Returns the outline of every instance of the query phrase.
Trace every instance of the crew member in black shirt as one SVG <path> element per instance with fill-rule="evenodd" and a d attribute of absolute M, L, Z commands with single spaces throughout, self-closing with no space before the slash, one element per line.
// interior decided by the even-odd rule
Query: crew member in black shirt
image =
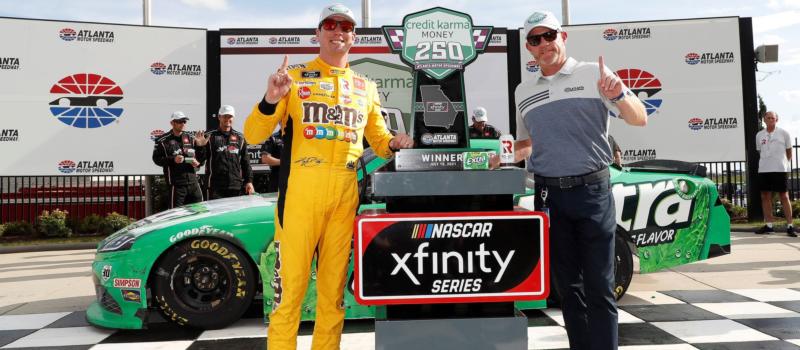
<path fill-rule="evenodd" d="M 172 114 L 170 123 L 172 127 L 171 131 L 156 139 L 154 147 L 152 157 L 155 164 L 162 167 L 169 190 L 169 208 L 200 202 L 203 198 L 196 173 L 197 169 L 201 166 L 207 155 L 204 146 L 208 141 L 200 131 L 193 137 L 183 129 L 189 119 L 183 112 L 177 111 Z"/>
<path fill-rule="evenodd" d="M 473 112 L 472 118 L 473 122 L 469 129 L 470 139 L 497 139 L 500 137 L 500 133 L 491 125 L 487 124 L 488 118 L 487 112 L 485 108 L 481 107 L 477 107 Z"/>
<path fill-rule="evenodd" d="M 233 119 L 235 115 L 235 109 L 229 105 L 222 105 L 218 111 L 219 128 L 208 133 L 208 144 L 206 148 L 209 158 L 206 167 L 209 200 L 214 199 L 239 196 L 243 190 L 245 194 L 254 194 L 254 189 L 252 182 L 252 171 L 249 161 L 249 155 L 247 151 L 247 144 L 242 134 L 232 128 Z"/>

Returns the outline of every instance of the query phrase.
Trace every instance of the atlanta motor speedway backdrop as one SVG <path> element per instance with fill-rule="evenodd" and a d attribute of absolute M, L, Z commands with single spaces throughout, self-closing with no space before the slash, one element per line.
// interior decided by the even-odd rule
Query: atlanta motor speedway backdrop
<path fill-rule="evenodd" d="M 267 76 L 278 68 L 285 54 L 289 54 L 291 64 L 311 61 L 318 51 L 312 29 L 223 29 L 218 32 L 190 29 L 0 18 L 0 29 L 16 35 L 0 36 L 0 102 L 5 115 L 0 126 L 0 175 L 133 175 L 158 174 L 162 171 L 150 161 L 154 138 L 169 129 L 169 114 L 182 109 L 192 119 L 186 129 L 215 128 L 216 99 L 237 109 L 234 127 L 240 130 L 248 113 L 264 94 Z M 595 61 L 600 54 L 647 105 L 651 123 L 645 128 L 628 127 L 618 118 L 611 121 L 610 131 L 625 150 L 623 162 L 657 158 L 690 161 L 745 161 L 745 99 L 755 99 L 755 94 L 743 94 L 742 71 L 747 66 L 740 48 L 740 17 L 568 26 L 568 53 L 581 60 Z M 495 28 L 488 49 L 466 68 L 466 98 L 468 111 L 480 105 L 489 111 L 489 122 L 505 133 L 514 130 L 513 87 L 538 69 L 525 49 L 520 31 Z M 408 121 L 412 85 L 410 69 L 389 51 L 380 29 L 361 29 L 351 55 L 351 66 L 377 81 L 384 107 L 399 110 Z M 219 77 L 206 63 L 219 64 Z M 256 145 L 250 156 L 259 156 Z"/>
<path fill-rule="evenodd" d="M 706 19 L 619 23 L 567 26 L 567 53 L 579 60 L 598 62 L 598 55 L 603 55 L 607 66 L 618 74 L 645 104 L 649 117 L 648 126 L 643 128 L 630 126 L 620 119 L 613 117 L 609 130 L 623 149 L 623 163 L 653 159 L 673 159 L 687 161 L 741 161 L 745 159 L 744 115 L 740 43 L 738 18 L 714 18 Z M 524 47 L 524 34 L 520 34 L 522 80 L 530 79 L 539 68 Z"/>
<path fill-rule="evenodd" d="M 196 128 L 204 127 L 206 91 L 206 30 L 13 19 L 1 18 L 0 31 L 14 34 L 0 37 L 0 62 L 6 63 L 0 70 L 0 101 L 4 115 L 0 129 L 17 137 L 0 141 L 0 152 L 3 156 L 0 175 L 84 175 L 153 174 L 161 172 L 151 161 L 153 138 L 169 129 L 169 115 L 176 110 L 181 110 L 198 122 Z"/>

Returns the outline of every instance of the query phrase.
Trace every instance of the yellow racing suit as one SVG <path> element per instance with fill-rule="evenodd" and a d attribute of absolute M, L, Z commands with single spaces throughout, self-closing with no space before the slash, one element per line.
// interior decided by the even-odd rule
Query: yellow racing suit
<path fill-rule="evenodd" d="M 392 137 L 388 131 L 380 112 L 380 102 L 375 83 L 348 68 L 331 67 L 318 57 L 314 61 L 288 67 L 288 74 L 294 79 L 290 90 L 275 106 L 262 101 L 255 106 L 245 122 L 244 134 L 248 143 L 257 145 L 269 137 L 277 124 L 281 124 L 284 147 L 281 157 L 278 204 L 276 208 L 275 246 L 277 251 L 276 269 L 272 285 L 275 291 L 274 303 L 269 323 L 267 340 L 269 350 L 295 349 L 301 306 L 307 287 L 312 259 L 318 249 L 316 318 L 311 349 L 338 349 L 344 320 L 343 295 L 350 252 L 354 219 L 358 204 L 357 175 L 355 171 L 357 160 L 363 152 L 362 137 L 366 138 L 376 155 L 387 158 L 393 154 L 388 145 Z"/>

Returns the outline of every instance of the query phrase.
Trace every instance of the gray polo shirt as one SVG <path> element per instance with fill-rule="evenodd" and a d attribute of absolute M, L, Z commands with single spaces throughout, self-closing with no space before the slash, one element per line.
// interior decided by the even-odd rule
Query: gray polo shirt
<path fill-rule="evenodd" d="M 598 63 L 579 62 L 569 57 L 559 72 L 551 76 L 543 77 L 540 70 L 531 80 L 522 83 L 516 88 L 515 95 L 517 107 L 517 140 L 532 139 L 532 153 L 528 161 L 528 170 L 541 176 L 550 177 L 577 176 L 590 173 L 607 167 L 612 161 L 612 154 L 607 138 L 609 110 L 619 116 L 619 109 L 599 92 L 597 85 L 600 76 Z M 614 74 L 611 70 L 605 67 L 606 74 Z M 624 91 L 631 97 L 629 89 L 625 86 Z"/>

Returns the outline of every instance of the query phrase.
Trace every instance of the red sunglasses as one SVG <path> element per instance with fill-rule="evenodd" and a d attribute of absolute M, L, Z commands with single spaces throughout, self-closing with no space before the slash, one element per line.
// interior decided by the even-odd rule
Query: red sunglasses
<path fill-rule="evenodd" d="M 347 21 L 338 21 L 333 19 L 327 18 L 322 21 L 319 28 L 329 31 L 333 31 L 338 25 L 343 32 L 353 32 L 355 27 L 354 23 Z"/>
<path fill-rule="evenodd" d="M 532 46 L 537 46 L 541 43 L 541 39 L 544 38 L 546 41 L 551 42 L 557 38 L 558 30 L 553 29 L 553 30 L 548 31 L 541 34 L 535 35 L 530 35 L 526 37 L 528 43 Z"/>

